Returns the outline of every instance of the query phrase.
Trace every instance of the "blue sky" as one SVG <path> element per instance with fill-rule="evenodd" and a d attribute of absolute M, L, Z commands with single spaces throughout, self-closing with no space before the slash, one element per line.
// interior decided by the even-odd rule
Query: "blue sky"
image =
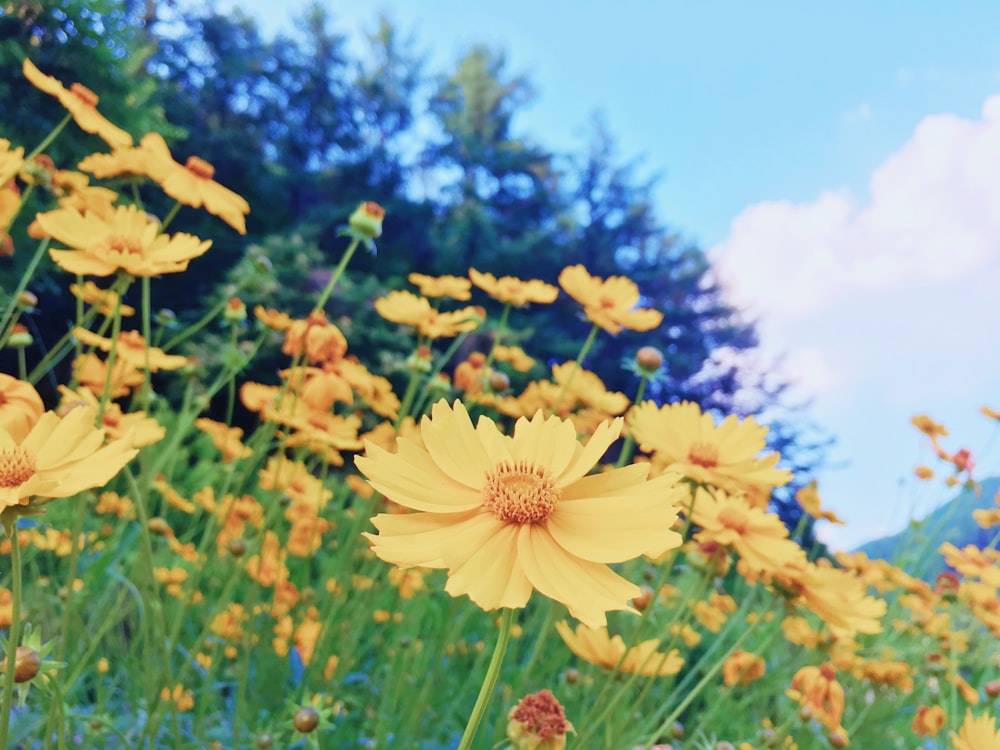
<path fill-rule="evenodd" d="M 657 195 L 661 216 L 681 234 L 707 248 L 733 300 L 758 321 L 766 358 L 784 354 L 784 373 L 813 404 L 812 415 L 840 440 L 831 457 L 840 465 L 819 475 L 821 494 L 850 524 L 825 533 L 835 545 L 849 546 L 903 526 L 911 513 L 922 514 L 952 494 L 939 485 L 917 486 L 911 468 L 932 458 L 908 418 L 926 411 L 952 430 L 951 451 L 966 446 L 978 456 L 980 476 L 1000 472 L 1000 461 L 985 450 L 996 429 L 976 411 L 986 403 L 1000 410 L 1000 309 L 996 287 L 1000 279 L 1000 164 L 1000 98 L 1000 19 L 1000 3 L 957 3 L 648 2 L 399 0 L 378 3 L 330 4 L 335 28 L 352 35 L 373 27 L 380 11 L 414 34 L 435 72 L 446 70 L 469 44 L 485 42 L 507 50 L 511 71 L 529 75 L 539 96 L 515 126 L 553 150 L 575 148 L 593 111 L 602 111 L 625 156 L 641 156 L 647 173 L 663 175 Z M 271 29 L 290 30 L 305 1 L 286 0 L 279 14 L 270 0 L 240 0 L 239 6 Z"/>

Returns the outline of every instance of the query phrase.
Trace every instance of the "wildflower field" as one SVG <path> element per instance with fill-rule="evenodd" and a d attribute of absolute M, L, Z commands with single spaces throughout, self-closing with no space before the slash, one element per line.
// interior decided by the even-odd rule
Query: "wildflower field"
<path fill-rule="evenodd" d="M 0 621 L 5 658 L 0 693 L 0 748 L 400 748 L 632 749 L 905 748 L 999 749 L 996 699 L 1000 692 L 1000 532 L 985 548 L 944 546 L 909 550 L 912 561 L 938 555 L 950 570 L 928 582 L 889 562 L 803 545 L 805 524 L 839 522 L 809 483 L 795 495 L 806 514 L 790 531 L 769 505 L 773 490 L 793 480 L 780 455 L 765 448 L 767 429 L 752 418 L 718 414 L 662 392 L 663 355 L 643 345 L 625 365 L 634 374 L 632 393 L 609 391 L 587 364 L 598 338 L 657 329 L 663 318 L 628 277 L 598 277 L 574 262 L 553 279 L 496 277 L 489 268 L 470 268 L 466 277 L 410 274 L 411 286 L 369 300 L 386 330 L 406 331 L 413 353 L 394 372 L 352 354 L 348 320 L 328 320 L 325 310 L 351 276 L 352 261 L 373 253 L 394 224 L 372 196 L 341 222 L 342 252 L 304 318 L 229 297 L 194 324 L 178 327 L 158 286 L 169 276 L 193 273 L 214 239 L 170 231 L 178 212 L 208 212 L 223 232 L 245 232 L 248 202 L 213 179 L 213 166 L 195 155 L 179 164 L 161 134 L 128 134 L 98 112 L 98 97 L 81 83 L 59 81 L 25 60 L 23 76 L 66 109 L 64 120 L 33 144 L 0 140 L 0 228 L 26 227 L 3 238 L 25 267 L 19 283 L 0 296 L 0 348 L 11 368 L 0 374 Z M 547 331 L 515 329 L 510 312 L 540 310 L 561 296 L 574 300 L 590 328 L 573 360 L 551 362 Z M 36 273 L 51 262 L 75 311 L 55 344 L 40 350 L 27 323 L 60 326 L 36 310 Z M 923 416 L 914 419 L 948 482 L 974 485 L 970 454 L 952 450 L 944 427 Z M 56 165 L 45 153 L 72 127 L 100 136 L 108 148 Z M 211 363 L 189 354 L 201 336 L 222 331 Z M 155 190 L 176 202 L 164 216 L 147 214 L 142 198 Z M 245 371 L 264 357 L 280 363 L 262 383 Z M 1000 507 L 976 512 L 980 527 L 1000 531 Z"/>

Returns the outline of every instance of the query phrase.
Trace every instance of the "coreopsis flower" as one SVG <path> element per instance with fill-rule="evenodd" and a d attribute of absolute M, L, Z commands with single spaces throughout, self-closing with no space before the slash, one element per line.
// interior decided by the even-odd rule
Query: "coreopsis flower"
<path fill-rule="evenodd" d="M 259 472 L 259 480 L 261 488 L 277 491 L 287 495 L 292 502 L 307 505 L 319 511 L 333 496 L 332 491 L 326 488 L 320 480 L 310 472 L 304 463 L 292 461 L 283 456 L 277 456 L 269 459 L 264 469 Z"/>
<path fill-rule="evenodd" d="M 793 601 L 806 607 L 820 617 L 835 634 L 845 636 L 855 633 L 875 634 L 882 631 L 881 619 L 885 614 L 887 607 L 885 600 L 867 595 L 864 582 L 850 571 L 801 561 L 787 566 L 773 578 L 784 591 L 796 594 Z"/>
<path fill-rule="evenodd" d="M 254 315 L 263 325 L 276 331 L 282 332 L 286 331 L 291 327 L 293 320 L 288 314 L 272 309 L 266 309 L 260 305 L 254 307 Z"/>
<path fill-rule="evenodd" d="M 218 217 L 241 234 L 246 234 L 245 219 L 250 211 L 250 206 L 244 198 L 214 180 L 214 166 L 197 156 L 190 156 L 183 166 L 174 160 L 165 141 L 158 133 L 150 133 L 143 138 L 140 147 L 144 152 L 146 174 L 159 183 L 164 192 L 182 204 L 196 208 L 204 207 L 206 211 Z"/>
<path fill-rule="evenodd" d="M 988 529 L 1000 525 L 1000 508 L 991 508 L 989 509 L 978 509 L 973 511 L 972 516 L 975 521 L 981 528 Z"/>
<path fill-rule="evenodd" d="M 768 428 L 758 424 L 752 415 L 741 421 L 732 414 L 716 426 L 711 414 L 703 413 L 697 403 L 683 402 L 658 406 L 653 401 L 645 401 L 630 411 L 629 426 L 641 450 L 652 453 L 654 467 L 682 474 L 697 483 L 715 486 L 730 491 L 745 490 L 755 499 L 762 499 L 765 506 L 771 488 L 784 485 L 792 478 L 788 470 L 774 468 L 780 457 L 777 451 L 758 456 L 765 448 Z"/>
<path fill-rule="evenodd" d="M 677 516 L 676 501 L 682 493 L 673 475 L 647 481 L 648 466 L 636 465 L 586 477 L 621 431 L 622 419 L 601 425 L 585 445 L 578 441 L 573 423 L 538 413 L 531 419 L 518 419 L 512 436 L 504 436 L 493 421 L 483 415 L 475 428 L 460 401 L 450 406 L 442 399 L 420 423 L 424 448 L 400 437 L 395 455 L 368 443 L 365 456 L 354 461 L 373 487 L 392 501 L 417 512 L 406 514 L 380 514 L 372 520 L 379 534 L 366 534 L 377 557 L 401 567 L 443 568 L 449 572 L 446 590 L 454 596 L 466 594 L 484 610 L 525 607 L 533 589 L 566 605 L 571 615 L 591 626 L 604 625 L 607 610 L 630 609 L 628 601 L 641 593 L 639 587 L 615 574 L 606 564 L 625 561 L 644 553 L 659 554 L 680 544 L 680 536 L 671 529 Z"/>
<path fill-rule="evenodd" d="M 615 335 L 625 329 L 640 331 L 649 331 L 659 326 L 663 318 L 662 312 L 650 309 L 635 309 L 640 300 L 639 289 L 633 281 L 623 276 L 614 276 L 604 279 L 590 275 L 584 266 L 577 264 L 563 269 L 559 276 L 559 283 L 566 292 L 584 307 L 584 311 L 588 319 L 597 326 Z"/>
<path fill-rule="evenodd" d="M 62 208 L 37 215 L 36 220 L 45 234 L 66 245 L 69 249 L 53 249 L 48 252 L 54 262 L 68 272 L 82 275 L 107 276 L 122 271 L 138 276 L 150 276 L 183 271 L 187 268 L 189 261 L 204 254 L 212 244 L 210 240 L 203 241 L 192 235 L 180 233 L 170 236 L 159 233 L 159 224 L 134 206 L 117 206 L 112 216 L 102 217 L 95 213 L 82 214 L 76 208 Z"/>
<path fill-rule="evenodd" d="M 10 140 L 0 138 L 0 185 L 4 185 L 11 181 L 14 176 L 19 172 L 23 163 L 24 147 L 11 148 Z"/>
<path fill-rule="evenodd" d="M 157 133 L 149 133 L 141 139 L 138 147 L 129 146 L 115 149 L 109 154 L 98 153 L 92 154 L 79 162 L 78 168 L 101 179 L 121 176 L 148 177 L 159 183 L 168 173 L 171 168 L 179 166 L 175 163 L 163 138 Z"/>
<path fill-rule="evenodd" d="M 469 268 L 469 277 L 474 284 L 496 300 L 517 307 L 521 307 L 531 303 L 546 304 L 554 302 L 559 292 L 558 288 L 539 280 L 523 280 L 512 276 L 496 277 L 490 273 L 482 273 L 473 268 Z"/>
<path fill-rule="evenodd" d="M 987 406 L 982 406 L 979 411 L 983 415 L 988 418 L 993 420 L 1000 421 L 1000 411 L 995 410 Z M 0 143 L 0 147 L 2 147 L 2 143 Z M 0 174 L 2 174 L 2 170 L 0 170 Z"/>
<path fill-rule="evenodd" d="M 842 525 L 846 523 L 833 512 L 822 508 L 821 501 L 818 491 L 818 484 L 816 480 L 812 480 L 811 482 L 798 490 L 795 495 L 795 500 L 806 513 L 813 518 L 818 520 L 823 519 L 835 524 Z"/>
<path fill-rule="evenodd" d="M 836 678 L 836 668 L 828 663 L 820 666 L 809 666 L 799 669 L 793 677 L 790 690 L 786 692 L 791 698 L 812 711 L 812 716 L 831 731 L 842 731 L 841 722 L 845 707 L 844 689 Z"/>
<path fill-rule="evenodd" d="M 87 304 L 97 308 L 100 314 L 105 317 L 111 317 L 117 308 L 119 314 L 125 318 L 135 314 L 135 308 L 120 302 L 120 295 L 111 289 L 101 289 L 92 280 L 86 280 L 82 287 L 76 283 L 72 283 L 69 288 L 72 295 Z"/>
<path fill-rule="evenodd" d="M 939 551 L 944 557 L 946 563 L 963 575 L 976 578 L 992 586 L 1000 588 L 1000 552 L 994 549 L 982 549 L 970 544 L 960 550 L 948 541 L 939 546 Z"/>
<path fill-rule="evenodd" d="M 106 404 L 101 416 L 101 424 L 110 439 L 128 438 L 134 448 L 140 448 L 156 443 L 165 437 L 165 428 L 143 411 L 124 413 L 118 404 L 111 402 Z M 100 403 L 98 397 L 88 389 L 81 389 L 74 391 L 65 386 L 59 386 L 63 410 L 79 405 L 90 407 L 96 410 Z"/>
<path fill-rule="evenodd" d="M 563 750 L 566 745 L 566 733 L 576 731 L 566 718 L 564 708 L 549 690 L 541 690 L 536 693 L 527 695 L 508 713 L 507 737 L 512 743 L 514 750 Z"/>
<path fill-rule="evenodd" d="M 92 408 L 73 408 L 62 419 L 55 412 L 45 411 L 23 439 L 16 439 L 6 429 L 0 428 L 0 514 L 10 508 L 41 504 L 49 499 L 72 496 L 83 490 L 102 486 L 111 480 L 137 452 L 126 439 L 118 439 L 104 445 L 105 430 L 94 428 L 96 413 Z"/>
<path fill-rule="evenodd" d="M 420 335 L 433 339 L 454 337 L 460 333 L 475 330 L 479 325 L 484 314 L 482 308 L 468 306 L 458 310 L 443 312 L 434 309 L 427 299 L 407 291 L 397 290 L 377 299 L 374 304 L 376 311 L 385 319 L 399 324 L 413 326 Z"/>
<path fill-rule="evenodd" d="M 1000 747 L 1000 731 L 997 727 L 995 717 L 985 714 L 975 718 L 969 709 L 967 710 L 965 718 L 957 734 L 955 732 L 949 733 L 952 745 L 952 750 L 995 750 Z"/>
<path fill-rule="evenodd" d="M 107 382 L 110 386 L 110 394 L 113 399 L 128 395 L 131 389 L 142 384 L 145 379 L 143 373 L 131 363 L 117 356 L 111 368 L 110 379 L 108 375 L 108 367 L 106 362 L 93 353 L 86 353 L 75 359 L 73 363 L 73 373 L 80 386 L 89 390 L 93 393 L 99 395 L 103 394 Z"/>
<path fill-rule="evenodd" d="M 289 356 L 297 357 L 303 354 L 311 361 L 317 363 L 330 363 L 338 361 L 345 355 L 347 348 L 346 338 L 337 326 L 328 321 L 323 311 L 313 311 L 306 319 L 293 321 L 287 328 L 282 352 Z"/>
<path fill-rule="evenodd" d="M 746 685 L 764 676 L 766 669 L 765 659 L 742 650 L 736 650 L 729 655 L 722 666 L 724 684 L 728 686 L 741 685 Z"/>
<path fill-rule="evenodd" d="M 936 422 L 927 415 L 915 415 L 911 420 L 911 424 L 932 440 L 936 442 L 937 437 L 946 437 L 950 434 L 943 425 Z"/>
<path fill-rule="evenodd" d="M 42 73 L 30 60 L 25 59 L 22 66 L 23 73 L 29 82 L 41 91 L 57 98 L 65 109 L 70 113 L 80 128 L 86 132 L 98 135 L 112 147 L 127 147 L 132 145 L 132 137 L 125 131 L 114 125 L 95 109 L 99 101 L 98 96 L 80 83 L 73 83 L 68 90 L 57 79 Z"/>
<path fill-rule="evenodd" d="M 116 356 L 136 368 L 145 369 L 147 365 L 152 373 L 161 370 L 177 370 L 189 364 L 190 360 L 184 356 L 167 354 L 161 349 L 147 345 L 143 335 L 136 330 L 120 331 L 116 347 L 113 340 L 98 335 L 84 328 L 76 327 L 73 331 L 73 336 L 84 345 L 96 348 L 104 352 L 110 352 L 113 347 L 116 351 Z"/>
<path fill-rule="evenodd" d="M 523 373 L 529 371 L 534 365 L 536 360 L 525 353 L 525 352 L 520 346 L 509 346 L 497 344 L 494 348 L 493 352 L 495 361 L 500 362 L 508 363 L 516 370 Z"/>
<path fill-rule="evenodd" d="M 4 431 L 16 442 L 24 438 L 42 415 L 45 409 L 42 399 L 32 384 L 9 375 L 0 372 L 0 430 Z"/>
<path fill-rule="evenodd" d="M 447 297 L 460 301 L 468 301 L 471 297 L 471 281 L 467 278 L 448 275 L 434 277 L 418 273 L 409 273 L 408 281 L 418 287 L 419 291 L 422 296 L 434 298 Z"/>
<path fill-rule="evenodd" d="M 931 468 L 925 465 L 920 465 L 914 468 L 914 475 L 921 480 L 927 480 L 933 478 L 935 472 Z"/>
<path fill-rule="evenodd" d="M 613 669 L 617 668 L 619 672 L 640 674 L 648 677 L 673 675 L 678 673 L 685 663 L 676 648 L 666 653 L 658 652 L 659 639 L 650 639 L 628 649 L 620 635 L 610 636 L 606 627 L 589 627 L 585 625 L 578 625 L 574 632 L 564 620 L 555 626 L 562 639 L 574 654 L 588 662 L 606 669 Z"/>
<path fill-rule="evenodd" d="M 223 423 L 205 418 L 199 418 L 194 421 L 194 426 L 209 436 L 217 449 L 223 454 L 222 459 L 223 463 L 229 463 L 239 458 L 245 458 L 252 454 L 252 450 L 241 442 L 243 434 L 243 429 L 238 427 L 229 427 Z"/>
<path fill-rule="evenodd" d="M 806 561 L 802 548 L 788 538 L 788 529 L 776 514 L 767 512 L 750 504 L 745 496 L 718 491 L 711 493 L 699 487 L 695 493 L 691 515 L 692 522 L 701 529 L 695 537 L 698 542 L 710 541 L 735 551 L 746 566 L 750 566 L 754 571 L 775 571 L 787 565 Z"/>

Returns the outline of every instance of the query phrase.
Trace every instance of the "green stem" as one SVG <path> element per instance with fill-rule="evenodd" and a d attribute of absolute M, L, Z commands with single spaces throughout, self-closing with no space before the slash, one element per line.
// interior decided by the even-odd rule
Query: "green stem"
<path fill-rule="evenodd" d="M 620 468 L 626 465 L 631 458 L 635 443 L 635 437 L 630 429 L 626 435 L 625 441 L 622 448 L 618 459 L 614 468 Z M 646 375 L 642 375 L 633 403 L 636 407 L 641 403 L 649 377 Z"/>
<path fill-rule="evenodd" d="M 36 250 L 10 299 L 9 303 L 0 322 L 0 348 L 6 345 L 13 328 L 11 321 L 19 309 L 18 300 L 27 287 L 28 283 L 38 266 L 50 243 L 50 239 L 46 238 L 40 242 Z"/>
<path fill-rule="evenodd" d="M 361 241 L 359 237 L 354 237 L 351 242 L 338 265 L 334 270 L 327 285 L 318 299 L 313 309 L 314 312 L 318 312 L 324 309 L 327 302 L 340 278 L 343 274 L 351 258 L 359 246 Z"/>
<path fill-rule="evenodd" d="M 22 596 L 22 578 L 21 559 L 15 519 L 11 521 L 4 520 L 4 528 L 11 545 L 12 586 L 11 623 L 5 648 L 7 664 L 3 677 L 3 692 L 0 701 L 0 748 L 8 747 L 7 742 L 10 718 L 12 709 L 15 672 L 16 653 L 20 637 L 21 602 Z"/>
<path fill-rule="evenodd" d="M 159 233 L 163 234 L 168 226 L 178 213 L 181 207 L 181 202 L 177 201 L 171 209 L 160 225 Z"/>
<path fill-rule="evenodd" d="M 72 114 L 67 114 L 62 121 L 60 121 L 44 140 L 29 154 L 25 157 L 24 161 L 29 161 L 44 151 L 55 139 L 68 124 L 72 119 Z"/>
<path fill-rule="evenodd" d="M 507 608 L 502 611 L 500 629 L 495 648 L 477 699 L 463 734 L 457 750 L 469 750 L 485 712 L 498 680 L 502 663 L 507 647 L 513 622 L 514 610 Z"/>
<path fill-rule="evenodd" d="M 571 383 L 576 374 L 581 368 L 584 360 L 595 342 L 599 329 L 598 325 L 593 325 L 573 364 L 573 367 L 566 379 L 553 407 L 553 412 L 558 413 L 560 405 L 568 392 Z"/>

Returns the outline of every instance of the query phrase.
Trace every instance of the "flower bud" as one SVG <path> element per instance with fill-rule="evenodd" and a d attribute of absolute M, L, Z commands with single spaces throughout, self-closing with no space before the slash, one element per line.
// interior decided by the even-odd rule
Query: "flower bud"
<path fill-rule="evenodd" d="M 361 203 L 358 207 L 350 216 L 348 222 L 351 228 L 355 230 L 365 237 L 371 239 L 378 238 L 382 233 L 382 226 L 385 210 L 377 203 L 368 201 Z"/>
<path fill-rule="evenodd" d="M 228 550 L 230 555 L 237 558 L 242 557 L 245 553 L 247 549 L 247 543 L 241 538 L 234 538 L 228 542 Z"/>
<path fill-rule="evenodd" d="M 18 305 L 25 310 L 31 310 L 37 307 L 38 299 L 36 295 L 29 291 L 23 291 L 18 298 Z"/>
<path fill-rule="evenodd" d="M 644 346 L 639 349 L 636 354 L 636 364 L 641 373 L 648 376 L 654 374 L 663 364 L 664 358 L 662 353 L 656 347 L 648 346 Z"/>
<path fill-rule="evenodd" d="M 1000 695 L 1000 679 L 995 679 L 986 683 L 984 687 L 984 691 L 989 698 L 994 698 Z"/>
<path fill-rule="evenodd" d="M 25 348 L 33 344 L 33 338 L 31 334 L 23 324 L 18 323 L 13 326 L 8 341 L 8 346 L 15 348 Z"/>
<path fill-rule="evenodd" d="M 490 375 L 490 386 L 493 391 L 498 393 L 502 393 L 510 387 L 510 381 L 508 377 L 505 373 L 498 371 L 493 371 Z"/>
<path fill-rule="evenodd" d="M 39 654 L 35 649 L 25 646 L 19 646 L 16 650 L 14 673 L 14 679 L 15 683 L 19 684 L 31 681 L 39 673 L 41 666 L 41 659 Z M 6 672 L 7 666 L 7 659 L 5 657 L 0 667 L 0 672 Z"/>
<path fill-rule="evenodd" d="M 310 733 L 316 729 L 319 723 L 320 717 L 318 712 L 312 706 L 305 706 L 298 709 L 295 714 L 293 720 L 293 724 L 296 730 L 302 733 Z"/>
<path fill-rule="evenodd" d="M 233 297 L 227 303 L 223 313 L 223 319 L 227 322 L 234 325 L 244 322 L 247 318 L 247 309 L 245 303 L 237 297 Z"/>
<path fill-rule="evenodd" d="M 575 684 L 579 681 L 580 677 L 579 671 L 575 668 L 568 668 L 564 674 L 564 678 L 567 684 Z"/>
<path fill-rule="evenodd" d="M 274 745 L 274 737 L 269 733 L 265 732 L 258 735 L 255 740 L 255 747 L 259 750 L 271 750 Z"/>
<path fill-rule="evenodd" d="M 172 530 L 166 520 L 161 517 L 154 517 L 149 520 L 148 525 L 149 531 L 155 534 L 168 537 L 173 535 Z"/>
<path fill-rule="evenodd" d="M 631 600 L 632 605 L 639 611 L 642 612 L 647 608 L 653 599 L 654 595 L 653 589 L 648 586 L 644 585 L 640 587 L 641 589 L 641 594 Z"/>
<path fill-rule="evenodd" d="M 566 719 L 564 709 L 551 692 L 547 690 L 542 690 L 536 693 L 525 696 L 508 714 L 507 736 L 516 750 L 562 750 L 566 744 L 566 732 L 575 730 Z"/>

